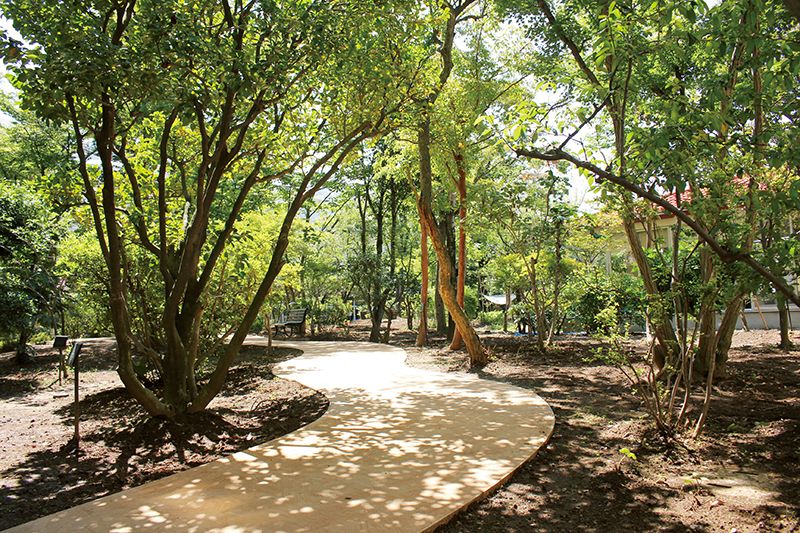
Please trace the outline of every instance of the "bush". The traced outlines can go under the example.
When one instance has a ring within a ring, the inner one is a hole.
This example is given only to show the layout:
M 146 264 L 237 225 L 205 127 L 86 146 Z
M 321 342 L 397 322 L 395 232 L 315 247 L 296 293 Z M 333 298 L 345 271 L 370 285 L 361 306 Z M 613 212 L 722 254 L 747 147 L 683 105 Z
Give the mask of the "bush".
M 327 298 L 320 309 L 315 311 L 315 316 L 319 325 L 334 325 L 341 326 L 345 324 L 350 316 L 351 310 L 349 303 L 345 301 L 338 295 L 332 295 Z
M 504 312 L 499 310 L 497 311 L 487 311 L 478 313 L 478 319 L 480 323 L 486 326 L 502 326 L 503 322 L 503 318 Z
M 611 279 L 604 277 L 595 279 L 581 285 L 577 292 L 574 286 L 571 290 L 579 293 L 570 306 L 569 311 L 576 319 L 581 327 L 589 332 L 602 331 L 607 331 L 610 326 L 608 321 L 611 316 L 616 317 L 618 327 L 625 324 L 643 327 L 645 322 L 644 311 L 644 291 L 640 280 L 628 274 L 615 274 Z M 613 310 L 613 314 L 609 315 L 609 310 Z
M 473 288 L 465 285 L 464 300 L 464 309 L 467 317 L 471 319 L 476 317 L 478 309 L 478 295 L 477 291 Z

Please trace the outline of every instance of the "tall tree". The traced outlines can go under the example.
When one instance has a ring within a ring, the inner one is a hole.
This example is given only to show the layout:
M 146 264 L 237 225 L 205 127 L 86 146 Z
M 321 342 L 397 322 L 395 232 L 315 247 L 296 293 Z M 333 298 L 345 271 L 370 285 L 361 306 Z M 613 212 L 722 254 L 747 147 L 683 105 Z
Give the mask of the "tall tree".
M 528 76 L 517 71 L 516 59 L 528 43 L 517 41 L 512 31 L 498 29 L 497 20 L 484 14 L 465 24 L 462 32 L 463 50 L 454 50 L 454 68 L 449 81 L 437 103 L 433 126 L 438 133 L 434 160 L 440 174 L 448 176 L 456 193 L 458 217 L 457 268 L 457 299 L 463 309 L 467 267 L 467 247 L 468 205 L 471 200 L 468 196 L 468 181 L 476 182 L 493 167 L 486 153 L 494 144 L 494 136 L 477 120 L 492 106 L 503 105 L 521 95 L 520 84 Z M 455 350 L 461 346 L 461 335 L 456 329 L 450 348 Z M 491 49 L 498 47 L 501 40 L 508 48 L 498 54 Z
M 685 174 L 657 173 L 659 158 L 681 160 L 685 167 L 701 170 L 695 163 L 712 152 L 716 154 L 746 140 L 741 146 L 750 151 L 752 134 L 732 136 L 726 131 L 737 119 L 734 113 L 758 109 L 757 105 L 745 107 L 718 105 L 732 98 L 725 87 L 733 79 L 732 89 L 743 86 L 736 81 L 737 72 L 749 71 L 747 81 L 752 102 L 753 65 L 770 64 L 769 87 L 784 90 L 796 88 L 794 77 L 800 66 L 796 52 L 788 44 L 787 35 L 796 30 L 796 24 L 787 25 L 784 11 L 775 4 L 722 2 L 701 19 L 702 11 L 696 6 L 677 2 L 674 9 L 658 9 L 649 5 L 640 6 L 639 14 L 649 18 L 652 31 L 644 29 L 633 31 L 634 22 L 649 19 L 633 17 L 633 5 L 621 11 L 619 3 L 609 4 L 593 12 L 595 26 L 578 31 L 577 19 L 568 20 L 568 10 L 554 12 L 545 0 L 537 0 L 534 10 L 540 16 L 538 28 L 550 33 L 575 62 L 575 78 L 588 80 L 597 87 L 593 108 L 583 109 L 573 119 L 580 129 L 595 123 L 602 110 L 619 123 L 613 131 L 623 150 L 618 150 L 616 167 L 577 156 L 568 149 L 578 133 L 563 132 L 563 140 L 547 148 L 518 148 L 518 156 L 567 161 L 603 182 L 613 183 L 675 216 L 695 232 L 721 263 L 741 262 L 766 279 L 798 305 L 800 298 L 784 280 L 773 274 L 751 254 L 735 245 L 744 242 L 710 233 L 698 219 L 667 201 L 648 184 L 640 184 L 634 175 L 644 167 L 651 167 L 650 178 L 657 174 L 669 190 L 687 186 Z M 658 129 L 648 120 L 656 117 L 623 112 L 633 109 L 635 87 L 656 98 L 670 101 L 663 128 Z M 715 68 L 710 64 L 690 66 L 688 53 L 698 42 L 717 59 Z M 796 157 L 782 142 L 770 147 L 771 164 L 796 164 Z M 784 129 L 795 129 L 796 98 L 789 106 L 779 104 L 772 110 L 789 120 L 790 128 L 779 128 L 760 137 L 762 141 Z M 671 130 L 692 141 L 680 151 L 668 141 Z M 692 85 L 696 99 L 687 101 L 689 73 L 701 73 L 699 85 Z M 592 66 L 604 67 L 603 75 L 623 90 L 610 91 Z M 766 43 L 771 43 L 771 60 L 761 52 L 757 61 L 752 54 Z M 635 36 L 654 36 L 655 41 L 644 47 L 636 47 Z M 760 13 L 770 18 L 769 29 L 756 31 Z M 648 141 L 646 150 L 633 150 L 629 140 Z M 661 82 L 649 74 L 664 60 Z M 631 126 L 639 126 L 627 136 L 618 135 Z M 639 129 L 648 131 L 648 137 L 637 137 Z M 614 98 L 622 98 L 623 109 L 614 103 Z M 682 108 L 692 120 L 683 122 Z M 635 160 L 636 166 L 618 166 Z M 754 121 L 737 121 L 749 127 Z M 656 130 L 667 136 L 653 136 Z M 708 26 L 700 28 L 693 25 L 702 23 Z M 783 99 L 779 97 L 771 101 L 778 103 Z
M 788 106 L 781 104 L 783 92 L 793 90 L 800 64 L 796 51 L 786 44 L 787 36 L 796 34 L 797 26 L 779 4 L 757 0 L 745 2 L 723 2 L 706 11 L 702 5 L 675 2 L 670 4 L 615 2 L 588 5 L 580 1 L 558 4 L 538 0 L 520 9 L 536 15 L 531 27 L 540 30 L 552 47 L 542 55 L 558 63 L 559 55 L 546 53 L 557 49 L 569 61 L 550 82 L 581 98 L 584 108 L 534 105 L 523 111 L 537 117 L 524 132 L 514 126 L 517 156 L 549 161 L 565 161 L 615 188 L 630 245 L 650 299 L 651 314 L 656 316 L 656 358 L 673 375 L 675 367 L 702 370 L 707 376 L 707 397 L 696 432 L 702 429 L 715 371 L 723 372 L 731 337 L 743 292 L 726 294 L 725 279 L 744 279 L 756 272 L 797 304 L 800 298 L 784 279 L 761 263 L 751 251 L 756 220 L 754 209 L 759 177 L 766 158 L 771 166 L 796 165 L 796 157 L 781 147 L 782 128 L 796 132 L 796 99 Z M 690 362 L 693 339 L 677 338 L 668 313 L 672 296 L 658 289 L 635 228 L 640 219 L 635 201 L 637 197 L 673 216 L 697 234 L 704 292 L 699 313 L 692 318 L 700 324 L 698 356 Z M 603 151 L 588 156 L 583 130 L 592 124 L 599 133 L 609 132 L 606 149 L 614 149 L 610 163 Z M 716 328 L 717 301 L 725 294 L 726 311 L 721 329 Z M 682 200 L 674 203 L 662 195 L 664 190 Z M 767 128 L 769 114 L 781 128 Z
M 431 201 L 432 179 L 431 156 L 431 116 L 435 103 L 447 83 L 453 68 L 453 46 L 457 25 L 471 18 L 469 10 L 477 0 L 463 0 L 459 2 L 444 2 L 443 7 L 446 18 L 443 28 L 434 30 L 434 36 L 441 35 L 441 43 L 436 50 L 442 61 L 438 71 L 438 78 L 434 83 L 427 97 L 419 102 L 420 110 L 420 121 L 417 127 L 417 144 L 419 151 L 420 184 L 421 189 L 418 200 L 418 208 L 422 224 L 430 237 L 437 256 L 440 271 L 439 276 L 439 288 L 446 307 L 453 318 L 469 353 L 471 366 L 483 366 L 486 362 L 486 354 L 482 344 L 463 309 L 458 303 L 457 292 L 452 283 L 453 275 L 450 254 L 433 212 Z M 439 10 L 433 9 L 434 14 Z
M 696 231 L 710 250 L 703 262 L 708 283 L 716 279 L 714 263 L 744 262 L 791 293 L 791 289 L 777 276 L 773 276 L 750 254 L 753 232 L 752 200 L 758 157 L 744 167 L 730 158 L 736 150 L 751 149 L 757 154 L 765 149 L 759 146 L 765 139 L 759 66 L 764 60 L 759 29 L 759 3 L 722 4 L 700 22 L 694 8 L 677 3 L 678 9 L 665 12 L 634 5 L 621 11 L 618 4 L 603 6 L 583 20 L 589 25 L 580 32 L 545 1 L 536 2 L 544 26 L 569 54 L 581 79 L 595 87 L 592 106 L 573 117 L 578 131 L 568 134 L 550 150 L 520 149 L 517 154 L 550 160 L 582 161 L 567 151 L 579 130 L 606 117 L 611 121 L 616 158 L 613 168 L 600 169 L 596 163 L 578 164 L 583 170 L 595 169 L 612 173 L 610 181 L 627 191 L 620 196 L 631 247 L 656 310 L 666 309 L 634 233 L 637 216 L 630 192 L 645 196 Z M 742 294 L 731 296 L 723 326 L 715 335 L 714 298 L 709 299 L 699 319 L 702 323 L 701 353 L 717 352 L 716 361 L 723 367 Z M 716 206 L 731 192 L 743 198 L 746 224 L 734 224 Z M 675 355 L 668 347 L 676 344 L 666 316 L 657 319 L 658 355 L 668 361 Z M 660 188 L 679 193 L 689 187 L 692 207 L 687 202 L 679 208 L 654 193 L 651 183 L 658 183 Z M 730 185 L 738 167 L 751 174 L 750 184 L 738 192 Z M 738 102 L 755 94 L 754 115 L 746 116 Z M 704 31 L 718 36 L 712 41 L 698 38 Z M 752 76 L 744 83 L 738 73 L 750 69 Z M 730 43 L 730 55 L 718 45 L 719 41 Z M 730 135 L 730 125 L 738 125 L 740 134 Z M 728 242 L 742 243 L 738 250 L 730 250 Z M 707 368 L 702 355 L 697 369 Z M 655 116 L 664 126 L 654 127 Z M 755 123 L 755 133 L 746 132 Z M 641 41 L 647 35 L 654 42 Z M 541 105 L 538 112 L 548 114 Z M 698 100 L 688 95 L 702 95 Z M 708 29 L 698 30 L 699 23 Z M 632 17 L 634 7 L 640 11 Z
M 494 176 L 479 183 L 485 194 L 481 206 L 482 216 L 491 221 L 504 243 L 506 254 L 516 254 L 528 277 L 529 285 L 528 295 L 521 304 L 528 307 L 535 322 L 536 334 L 537 348 L 543 353 L 551 328 L 547 318 L 553 323 L 557 322 L 557 295 L 559 288 L 559 276 L 560 250 L 563 246 L 563 226 L 572 211 L 563 199 L 567 191 L 565 178 L 550 170 L 543 170 L 536 172 L 527 172 L 517 176 Z M 546 256 L 550 249 L 555 250 L 557 264 L 551 277 L 548 272 Z M 554 287 L 549 291 L 545 289 L 547 277 Z
M 253 2 L 244 4 L 210 0 L 196 4 L 127 0 L 111 4 L 96 2 L 82 10 L 55 0 L 44 2 L 3 2 L 2 9 L 33 48 L 14 43 L 6 47 L 6 59 L 20 59 L 13 68 L 26 105 L 46 118 L 69 121 L 74 132 L 84 189 L 110 278 L 109 294 L 118 351 L 120 377 L 128 390 L 151 414 L 169 416 L 202 410 L 220 390 L 228 370 L 282 266 L 292 224 L 303 203 L 319 191 L 363 140 L 380 134 L 405 97 L 413 65 L 402 57 L 405 24 L 402 4 L 377 6 L 371 2 Z M 267 271 L 239 325 L 205 383 L 195 383 L 199 328 L 204 314 L 203 298 L 251 192 L 273 183 L 290 188 L 286 212 Z M 163 284 L 163 311 L 159 326 L 164 350 L 154 353 L 132 334 L 126 283 L 127 251 L 138 246 L 154 259 Z M 133 369 L 133 345 L 161 362 L 164 370 L 164 392 L 161 398 L 142 384 Z M 95 145 L 100 168 L 95 168 L 86 148 Z

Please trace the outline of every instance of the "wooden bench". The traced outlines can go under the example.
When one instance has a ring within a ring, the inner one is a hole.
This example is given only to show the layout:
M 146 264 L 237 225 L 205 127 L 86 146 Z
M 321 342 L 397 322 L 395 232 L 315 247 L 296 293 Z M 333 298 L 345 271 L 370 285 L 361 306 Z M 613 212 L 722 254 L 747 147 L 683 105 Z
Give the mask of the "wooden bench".
M 280 329 L 286 335 L 288 327 L 288 334 L 295 333 L 299 334 L 306 317 L 306 308 L 300 308 L 298 309 L 291 309 L 288 313 L 286 321 L 273 324 L 276 335 Z

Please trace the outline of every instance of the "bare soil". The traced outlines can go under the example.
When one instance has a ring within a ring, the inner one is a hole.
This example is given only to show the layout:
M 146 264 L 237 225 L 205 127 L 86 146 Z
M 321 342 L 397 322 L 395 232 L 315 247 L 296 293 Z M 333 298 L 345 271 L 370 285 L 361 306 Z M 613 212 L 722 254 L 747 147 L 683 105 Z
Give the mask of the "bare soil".
M 0 515 L 0 530 L 199 465 L 206 463 L 296 430 L 321 416 L 329 404 L 324 396 L 295 382 L 276 378 L 269 369 L 278 361 L 301 354 L 298 350 L 278 349 L 269 357 L 264 347 L 247 346 L 242 349 L 223 391 L 203 413 L 166 419 L 149 417 L 124 389 L 115 370 L 116 343 L 108 338 L 85 341 L 79 364 L 79 442 L 76 448 L 74 418 L 74 374 L 70 371 L 68 380 L 58 383 L 58 351 L 40 346 L 34 364 L 21 367 L 14 364 L 14 353 L 0 354 L 0 500 L 3 511 Z
M 667 441 L 654 432 L 650 417 L 616 368 L 586 361 L 599 343 L 588 337 L 564 336 L 544 355 L 525 337 L 489 332 L 480 335 L 493 356 L 480 375 L 534 390 L 554 409 L 557 421 L 553 438 L 537 456 L 523 465 L 504 487 L 459 515 L 437 533 L 534 532 L 800 532 L 800 351 L 779 351 L 777 331 L 736 332 L 729 367 L 730 378 L 716 385 L 708 429 L 698 441 L 683 435 Z M 270 358 L 262 347 L 245 347 L 232 371 L 223 394 L 202 414 L 167 420 L 148 418 L 123 389 L 114 370 L 114 342 L 94 339 L 85 346 L 81 361 L 80 448 L 75 450 L 72 403 L 73 380 L 57 383 L 57 352 L 41 346 L 34 365 L 15 366 L 12 354 L 0 354 L 0 503 L 0 530 L 209 461 L 292 431 L 322 415 L 328 403 L 322 396 L 293 382 L 274 378 L 269 369 L 278 359 L 297 355 L 285 350 Z M 445 372 L 467 372 L 466 353 L 448 350 L 444 338 L 433 335 L 429 347 L 415 348 L 413 332 L 398 330 L 390 342 L 408 349 L 410 365 Z M 360 321 L 346 330 L 327 331 L 313 338 L 365 340 L 369 321 Z M 629 345 L 640 352 L 647 349 L 643 339 L 631 338 Z M 695 391 L 697 405 L 702 390 Z

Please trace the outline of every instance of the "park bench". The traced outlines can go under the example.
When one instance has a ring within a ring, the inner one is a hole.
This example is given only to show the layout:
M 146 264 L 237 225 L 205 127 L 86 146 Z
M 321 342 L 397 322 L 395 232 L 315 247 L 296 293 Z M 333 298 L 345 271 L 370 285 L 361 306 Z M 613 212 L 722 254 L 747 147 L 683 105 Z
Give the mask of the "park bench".
M 306 317 L 306 308 L 290 309 L 287 316 L 286 321 L 273 324 L 275 334 L 278 334 L 279 329 L 285 334 L 287 334 L 287 328 L 290 335 L 293 331 L 294 332 L 299 334 Z

